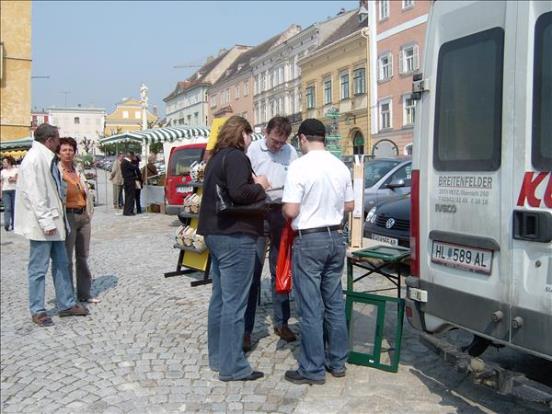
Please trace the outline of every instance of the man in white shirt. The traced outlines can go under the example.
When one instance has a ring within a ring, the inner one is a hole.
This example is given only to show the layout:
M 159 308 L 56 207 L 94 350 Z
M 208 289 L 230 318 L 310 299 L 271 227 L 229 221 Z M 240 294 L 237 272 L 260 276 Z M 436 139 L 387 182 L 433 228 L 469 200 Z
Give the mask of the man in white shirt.
M 348 349 L 348 344 L 345 311 L 341 282 L 346 250 L 346 242 L 341 226 L 344 213 L 352 211 L 354 206 L 352 185 L 350 173 L 345 164 L 325 149 L 325 126 L 317 119 L 306 119 L 299 127 L 298 134 L 303 156 L 290 165 L 283 193 L 283 215 L 292 219 L 292 228 L 297 231 L 293 246 L 292 266 L 294 287 L 300 316 L 301 351 L 298 361 L 299 369 L 287 371 L 285 375 L 286 380 L 299 384 L 324 384 L 326 368 L 334 377 L 344 377 Z
M 30 310 L 34 323 L 41 327 L 52 326 L 53 322 L 46 312 L 44 305 L 45 287 L 45 279 L 51 259 L 52 263 L 52 272 L 59 316 L 86 316 L 89 312 L 85 307 L 77 303 L 74 296 L 65 244 L 66 235 L 69 230 L 65 210 L 65 188 L 57 163 L 56 152 L 59 146 L 59 135 L 57 127 L 47 124 L 41 124 L 34 133 L 35 139 L 31 148 L 25 157 L 20 167 L 16 190 L 15 207 L 15 233 L 21 235 L 30 240 L 30 257 L 28 268 Z
M 275 333 L 288 342 L 296 341 L 296 336 L 288 326 L 290 311 L 289 295 L 276 293 L 275 288 L 275 274 L 281 234 L 285 221 L 282 212 L 282 199 L 283 189 L 289 165 L 297 158 L 297 153 L 294 147 L 286 142 L 292 130 L 290 122 L 286 117 L 276 116 L 268 122 L 265 132 L 265 139 L 256 141 L 249 146 L 247 154 L 251 161 L 253 170 L 257 176 L 266 176 L 272 187 L 266 192 L 269 200 L 269 210 L 266 214 L 264 222 L 265 237 L 260 237 L 257 244 L 257 259 L 245 317 L 245 328 L 243 346 L 245 353 L 251 349 L 251 335 L 254 325 L 257 301 L 267 240 L 270 240 L 269 264 L 272 281 L 273 315 L 273 324 Z

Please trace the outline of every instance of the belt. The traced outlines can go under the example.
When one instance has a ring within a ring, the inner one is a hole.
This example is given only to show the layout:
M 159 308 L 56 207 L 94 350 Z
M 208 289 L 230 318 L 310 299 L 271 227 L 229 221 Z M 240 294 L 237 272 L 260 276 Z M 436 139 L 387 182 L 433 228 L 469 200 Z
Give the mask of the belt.
M 66 208 L 66 212 L 68 213 L 79 214 L 83 214 L 85 212 L 85 208 Z
M 332 226 L 326 226 L 314 228 L 305 229 L 297 230 L 297 233 L 302 236 L 303 235 L 314 233 L 325 232 L 330 232 L 340 230 L 342 229 L 341 225 L 336 225 Z

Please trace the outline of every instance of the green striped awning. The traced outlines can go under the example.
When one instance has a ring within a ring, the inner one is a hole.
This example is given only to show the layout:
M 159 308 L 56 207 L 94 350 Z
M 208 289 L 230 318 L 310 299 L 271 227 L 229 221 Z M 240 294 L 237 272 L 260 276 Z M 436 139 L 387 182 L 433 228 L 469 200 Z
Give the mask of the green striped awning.
M 164 128 L 157 128 L 140 131 L 127 132 L 102 138 L 98 141 L 103 145 L 129 141 L 137 141 L 142 143 L 149 144 L 160 142 L 169 142 L 197 138 L 202 138 L 207 139 L 210 131 L 209 128 L 177 127 L 166 127 Z
M 14 140 L 4 140 L 0 142 L 0 150 L 5 151 L 5 150 L 20 149 L 29 149 L 32 145 L 34 138 L 31 136 L 27 137 Z
M 98 141 L 101 145 L 132 141 L 148 144 L 163 142 L 171 142 L 184 140 L 201 139 L 207 140 L 211 129 L 202 127 L 167 127 L 163 128 L 157 128 L 140 131 L 127 132 L 102 138 Z M 264 135 L 255 133 L 251 135 L 253 140 L 261 139 Z

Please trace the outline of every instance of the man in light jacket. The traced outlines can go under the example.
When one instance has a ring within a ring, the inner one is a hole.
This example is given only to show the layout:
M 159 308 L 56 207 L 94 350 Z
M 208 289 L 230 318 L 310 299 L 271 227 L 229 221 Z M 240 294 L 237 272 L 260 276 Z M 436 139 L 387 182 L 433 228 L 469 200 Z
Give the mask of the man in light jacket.
M 50 260 L 52 260 L 52 272 L 59 316 L 87 316 L 89 310 L 77 303 L 73 294 L 64 240 L 68 230 L 63 202 L 64 198 L 64 189 L 55 154 L 59 144 L 59 134 L 57 128 L 48 124 L 42 124 L 35 130 L 35 141 L 20 166 L 15 199 L 15 233 L 21 235 L 30 240 L 30 258 L 28 266 L 30 311 L 34 323 L 41 327 L 52 326 L 53 322 L 46 312 L 44 305 L 45 287 L 45 279 Z
M 121 169 L 121 162 L 123 158 L 122 154 L 118 154 L 117 158 L 113 161 L 112 170 L 110 174 L 110 180 L 112 181 L 113 189 L 113 203 L 114 209 L 121 209 L 123 205 L 123 199 L 122 195 L 123 187 L 123 177 Z

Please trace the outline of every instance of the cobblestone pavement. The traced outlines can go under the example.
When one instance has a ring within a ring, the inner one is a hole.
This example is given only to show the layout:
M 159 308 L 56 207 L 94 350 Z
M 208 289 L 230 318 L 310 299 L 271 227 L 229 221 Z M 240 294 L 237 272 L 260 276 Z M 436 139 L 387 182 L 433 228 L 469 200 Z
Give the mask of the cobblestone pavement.
M 206 345 L 207 309 L 211 285 L 191 288 L 189 276 L 164 278 L 162 273 L 174 270 L 177 254 L 171 247 L 177 223 L 173 217 L 155 214 L 124 218 L 105 205 L 105 198 L 100 191 L 100 200 L 104 205 L 97 207 L 94 219 L 90 265 L 94 275 L 93 290 L 102 303 L 89 306 L 92 315 L 84 318 L 59 318 L 56 313 L 51 278 L 47 279 L 47 307 L 56 325 L 50 328 L 38 328 L 32 324 L 28 310 L 26 269 L 29 243 L 13 233 L 1 232 L 1 412 L 6 413 L 149 413 L 182 412 L 378 413 L 418 412 L 422 413 L 483 412 L 525 413 L 537 408 L 474 385 L 460 374 L 456 374 L 418 342 L 416 334 L 405 324 L 400 372 L 395 374 L 349 364 L 346 378 L 328 377 L 324 386 L 293 385 L 283 379 L 285 370 L 296 368 L 297 344 L 285 344 L 272 332 L 267 278 L 265 274 L 262 300 L 253 337 L 257 344 L 249 356 L 251 366 L 265 372 L 265 378 L 254 382 L 220 382 L 208 367 Z M 292 330 L 298 331 L 297 319 L 291 319 Z

